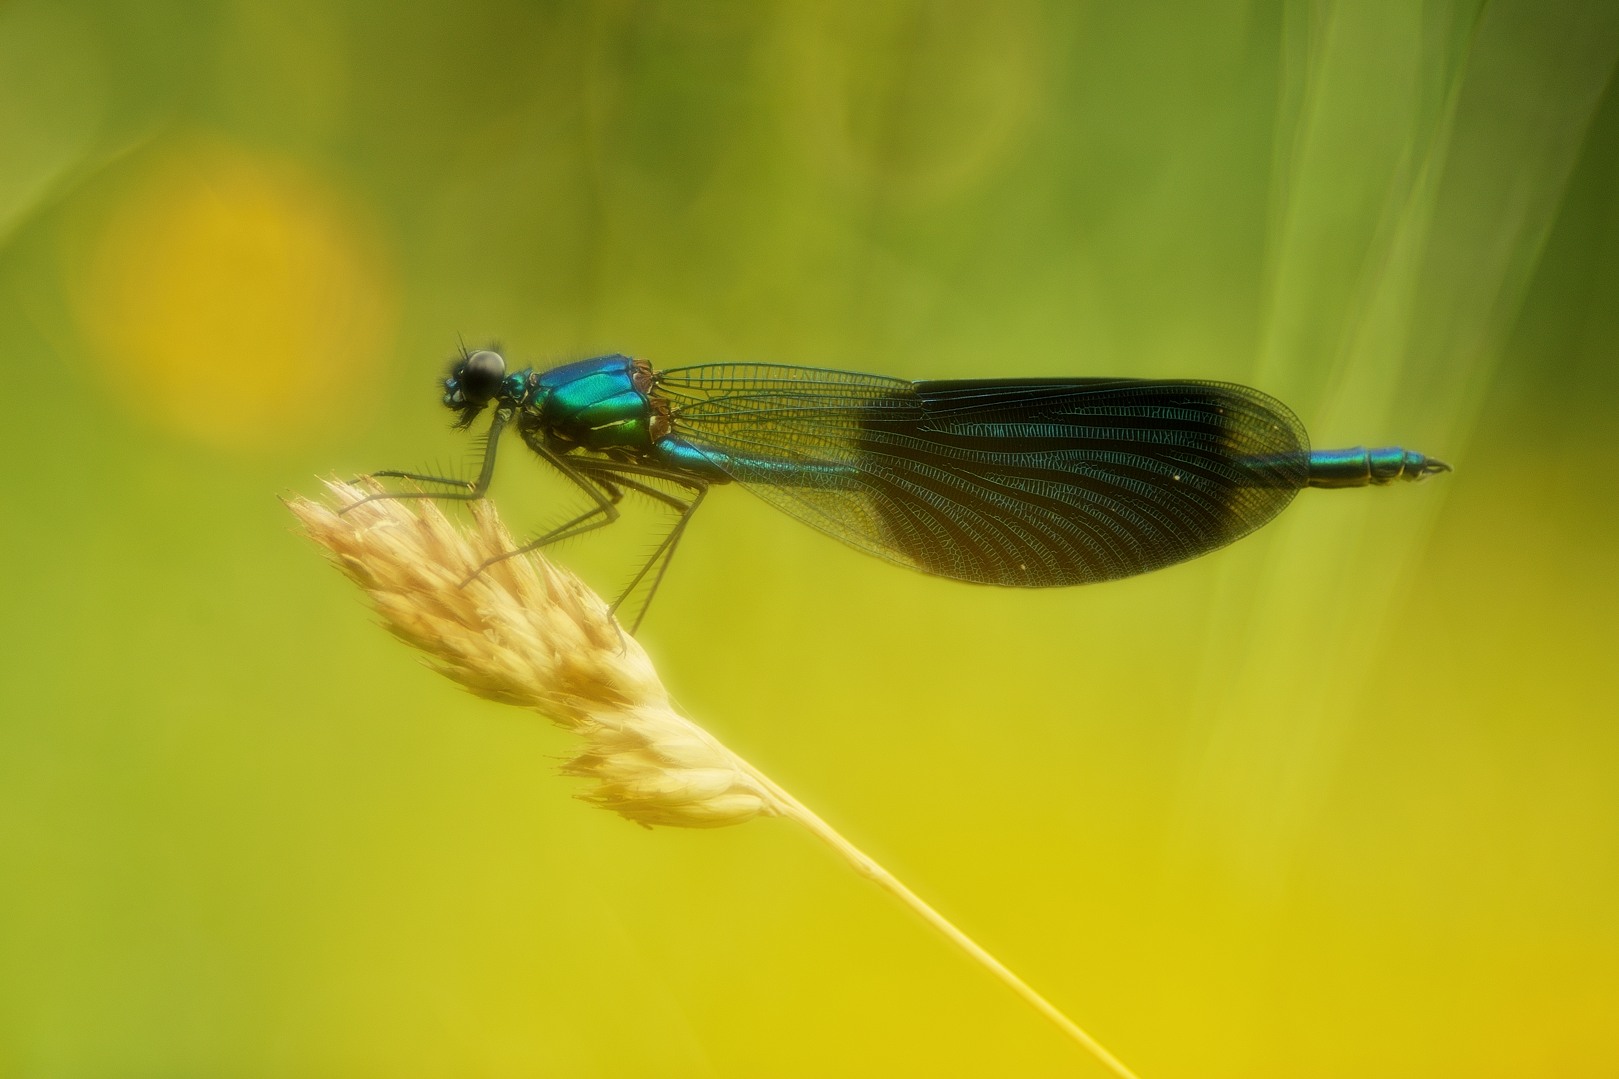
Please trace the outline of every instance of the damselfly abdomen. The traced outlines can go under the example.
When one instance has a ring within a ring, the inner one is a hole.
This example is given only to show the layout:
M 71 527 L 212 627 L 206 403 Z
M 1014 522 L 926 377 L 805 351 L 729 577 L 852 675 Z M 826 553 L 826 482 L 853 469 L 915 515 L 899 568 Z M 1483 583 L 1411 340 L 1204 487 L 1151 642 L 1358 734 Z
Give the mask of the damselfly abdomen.
M 969 582 L 1018 587 L 1051 587 L 1105 581 L 1158 569 L 1217 549 L 1269 522 L 1304 487 L 1375 486 L 1450 470 L 1442 461 L 1400 448 L 1311 451 L 1304 428 L 1286 406 L 1259 391 L 1230 383 L 1112 378 L 910 381 L 850 372 L 764 364 L 717 364 L 656 371 L 644 361 L 617 355 L 509 374 L 499 353 L 484 349 L 459 357 L 445 381 L 443 401 L 466 427 L 486 409 L 493 409 L 482 468 L 472 482 L 397 472 L 378 473 L 461 488 L 453 492 L 386 496 L 479 499 L 490 485 L 500 434 L 513 425 L 526 445 L 591 496 L 591 508 L 528 545 L 539 546 L 613 522 L 624 490 L 637 491 L 677 509 L 680 516 L 625 595 L 655 566 L 654 589 L 685 527 L 711 485 L 738 482 L 777 507 L 853 547 L 922 572 Z

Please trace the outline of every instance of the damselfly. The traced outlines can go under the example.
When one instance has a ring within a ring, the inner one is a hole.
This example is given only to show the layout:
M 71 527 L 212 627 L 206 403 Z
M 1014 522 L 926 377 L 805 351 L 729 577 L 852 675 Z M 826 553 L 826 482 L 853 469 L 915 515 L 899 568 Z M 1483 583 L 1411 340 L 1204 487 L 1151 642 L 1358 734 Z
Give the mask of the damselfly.
M 458 413 L 457 428 L 493 409 L 480 470 L 472 481 L 392 471 L 377 474 L 459 489 L 434 492 L 394 492 L 377 497 L 481 499 L 491 483 L 500 436 L 511 425 L 525 444 L 589 496 L 590 507 L 522 549 L 539 547 L 613 523 L 625 490 L 669 505 L 679 516 L 617 603 L 650 578 L 637 627 L 692 516 L 712 486 L 736 481 L 786 512 L 855 548 L 921 572 L 968 582 L 1017 587 L 1056 587 L 1117 579 L 1179 563 L 1222 547 L 1267 523 L 1304 487 L 1355 487 L 1423 479 L 1450 466 L 1402 447 L 1312 451 L 1302 425 L 1286 406 L 1253 388 L 1221 382 L 1108 378 L 909 381 L 853 372 L 764 364 L 715 364 L 656 371 L 647 362 L 618 354 L 511 374 L 498 351 L 463 352 L 443 382 L 443 404 Z

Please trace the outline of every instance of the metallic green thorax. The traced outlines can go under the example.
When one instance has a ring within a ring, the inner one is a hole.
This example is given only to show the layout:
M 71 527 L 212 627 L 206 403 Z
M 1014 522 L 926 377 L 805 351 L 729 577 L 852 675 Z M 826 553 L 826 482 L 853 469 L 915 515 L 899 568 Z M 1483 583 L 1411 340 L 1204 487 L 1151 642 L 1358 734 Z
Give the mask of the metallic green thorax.
M 536 408 L 529 409 L 530 422 L 521 424 L 524 429 L 535 424 L 556 440 L 590 451 L 608 453 L 621 449 L 639 455 L 650 454 L 656 435 L 667 433 L 667 424 L 659 431 L 654 432 L 656 413 L 651 395 L 651 369 L 626 357 L 613 356 L 557 368 L 537 376 Z
M 669 468 L 697 476 L 710 483 L 728 482 L 730 476 L 672 433 L 668 405 L 655 394 L 655 376 L 647 363 L 619 354 L 563 365 L 543 372 L 521 371 L 510 377 L 521 380 L 527 392 L 508 396 L 517 409 L 515 421 L 523 439 L 531 445 L 542 444 L 555 453 L 564 454 L 577 450 Z

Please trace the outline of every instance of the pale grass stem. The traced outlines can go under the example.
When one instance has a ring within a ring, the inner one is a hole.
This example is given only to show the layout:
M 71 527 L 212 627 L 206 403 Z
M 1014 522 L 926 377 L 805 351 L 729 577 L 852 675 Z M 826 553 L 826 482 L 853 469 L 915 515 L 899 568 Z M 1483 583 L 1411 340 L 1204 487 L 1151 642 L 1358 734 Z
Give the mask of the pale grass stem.
M 532 709 L 582 738 L 583 747 L 561 770 L 594 783 L 578 796 L 646 826 L 717 827 L 765 815 L 793 819 L 837 852 L 857 871 L 896 897 L 1094 1056 L 1115 1076 L 1133 1077 L 1123 1064 L 1019 977 L 768 777 L 675 710 L 644 649 L 620 628 L 604 602 L 575 577 L 533 552 L 497 561 L 467 582 L 478 566 L 516 546 L 489 501 L 472 503 L 472 528 L 454 525 L 430 500 L 364 499 L 380 489 L 332 481 L 330 503 L 298 498 L 288 504 L 308 535 L 328 551 L 335 565 L 365 591 L 391 633 L 423 652 L 434 668 L 479 696 Z

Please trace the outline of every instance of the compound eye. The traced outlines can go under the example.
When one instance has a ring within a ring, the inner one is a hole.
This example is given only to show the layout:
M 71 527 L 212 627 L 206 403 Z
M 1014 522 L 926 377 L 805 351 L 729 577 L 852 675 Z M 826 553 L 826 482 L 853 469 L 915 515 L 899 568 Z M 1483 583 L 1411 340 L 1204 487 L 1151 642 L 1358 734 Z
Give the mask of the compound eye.
M 461 366 L 460 376 L 457 380 L 458 386 L 464 398 L 471 402 L 484 402 L 497 395 L 505 374 L 505 361 L 500 354 L 491 350 L 479 350 L 469 355 Z

